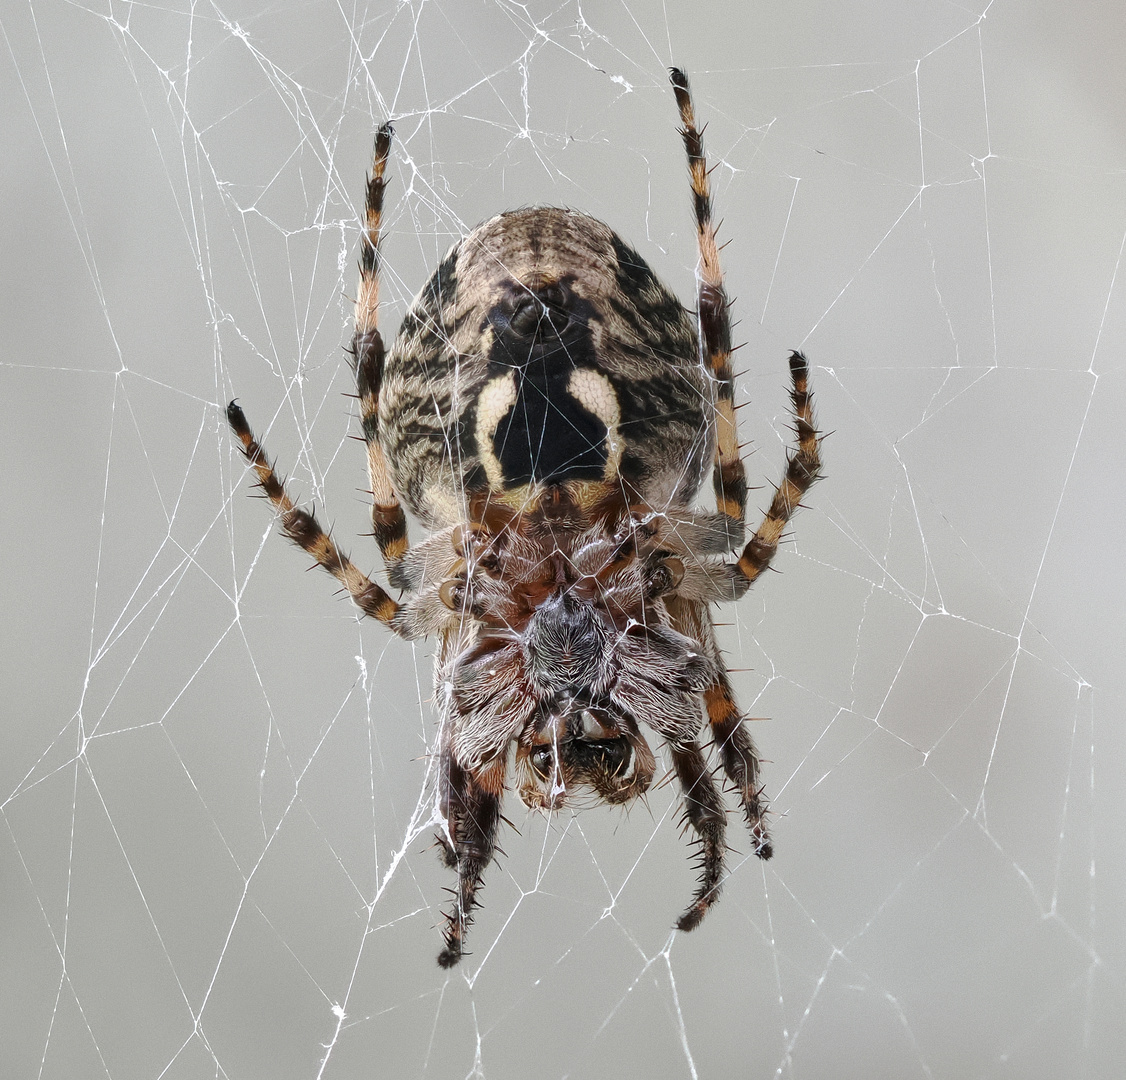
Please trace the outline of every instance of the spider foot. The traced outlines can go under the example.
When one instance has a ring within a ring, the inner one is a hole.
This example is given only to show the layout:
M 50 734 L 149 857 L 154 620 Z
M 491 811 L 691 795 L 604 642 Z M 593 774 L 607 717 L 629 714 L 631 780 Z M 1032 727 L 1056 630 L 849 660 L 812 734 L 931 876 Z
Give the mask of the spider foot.
M 463 955 L 460 939 L 456 942 L 451 942 L 438 954 L 437 961 L 440 967 L 445 969 L 449 969 L 457 965 L 460 961 Z
M 677 921 L 676 929 L 686 932 L 693 930 L 702 920 L 711 905 L 711 901 L 697 901 L 684 912 Z
M 438 955 L 437 960 L 440 967 L 448 969 L 458 964 L 463 954 L 463 941 L 468 921 L 455 899 L 455 905 L 452 911 L 444 913 L 446 924 L 444 931 L 445 946 Z

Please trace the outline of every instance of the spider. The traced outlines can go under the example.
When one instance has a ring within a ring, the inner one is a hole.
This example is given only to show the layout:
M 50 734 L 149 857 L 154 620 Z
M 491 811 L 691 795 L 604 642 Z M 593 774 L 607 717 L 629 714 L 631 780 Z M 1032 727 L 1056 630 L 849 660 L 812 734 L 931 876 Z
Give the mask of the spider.
M 663 739 L 683 794 L 685 822 L 698 844 L 699 885 L 675 926 L 691 931 L 719 896 L 724 870 L 726 808 L 699 737 L 705 713 L 714 756 L 739 802 L 758 858 L 772 857 L 757 755 L 718 649 L 709 606 L 741 597 L 772 560 L 785 527 L 821 468 L 805 356 L 790 356 L 796 443 L 761 525 L 744 545 L 747 482 L 737 440 L 728 309 L 702 140 L 685 74 L 670 69 L 690 171 L 699 253 L 697 312 L 684 308 L 639 255 L 604 223 L 572 210 L 542 207 L 502 212 L 453 245 L 408 312 L 388 354 L 378 327 L 379 240 L 391 124 L 378 128 L 367 194 L 352 352 L 371 485 L 373 532 L 398 601 L 350 562 L 311 514 L 295 506 L 234 401 L 227 418 L 285 533 L 345 587 L 360 610 L 404 638 L 438 637 L 435 682 L 439 711 L 439 849 L 458 880 L 437 962 L 445 968 L 459 963 L 485 869 L 496 854 L 502 799 L 510 769 L 527 806 L 556 812 L 583 789 L 609 804 L 627 804 L 648 790 L 657 765 L 641 726 Z M 431 531 L 427 539 L 410 548 L 403 505 Z M 694 507 L 709 466 L 717 502 L 716 513 Z

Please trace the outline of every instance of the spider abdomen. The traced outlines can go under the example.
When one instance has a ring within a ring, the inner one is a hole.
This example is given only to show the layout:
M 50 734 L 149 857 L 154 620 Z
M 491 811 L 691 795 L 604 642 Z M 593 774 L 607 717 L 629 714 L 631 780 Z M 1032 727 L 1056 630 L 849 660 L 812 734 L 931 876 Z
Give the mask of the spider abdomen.
M 437 526 L 465 519 L 466 501 L 483 494 L 522 509 L 535 506 L 548 488 L 567 487 L 574 502 L 589 507 L 619 488 L 652 506 L 688 505 L 697 492 L 714 448 L 712 388 L 700 359 L 695 320 L 638 255 L 607 226 L 587 215 L 558 208 L 531 208 L 499 215 L 474 230 L 454 247 L 416 299 L 387 358 L 379 415 L 379 436 L 398 490 L 416 515 Z

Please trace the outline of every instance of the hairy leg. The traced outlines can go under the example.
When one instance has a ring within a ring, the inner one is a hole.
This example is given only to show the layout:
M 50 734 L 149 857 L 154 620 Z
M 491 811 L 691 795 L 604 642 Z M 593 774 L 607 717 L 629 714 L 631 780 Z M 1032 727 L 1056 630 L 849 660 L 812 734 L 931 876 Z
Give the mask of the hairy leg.
M 378 325 L 379 293 L 379 246 L 385 181 L 384 176 L 393 131 L 389 122 L 378 128 L 375 143 L 372 172 L 367 184 L 364 231 L 361 243 L 360 278 L 355 311 L 355 325 L 352 347 L 363 434 L 367 449 L 369 478 L 371 486 L 373 532 L 388 570 L 392 570 L 408 549 L 406 519 L 392 484 L 386 461 L 379 440 L 379 398 L 385 359 L 385 347 Z
M 448 823 L 449 837 L 439 836 L 447 865 L 457 868 L 458 880 L 453 906 L 446 915 L 445 946 L 438 956 L 438 964 L 446 969 L 456 965 L 463 955 L 464 939 L 475 909 L 484 871 L 495 855 L 506 760 L 502 757 L 476 776 L 463 768 L 447 754 L 442 755 L 441 804 Z
M 244 455 L 258 477 L 258 484 L 276 509 L 285 535 L 311 555 L 319 565 L 330 573 L 347 589 L 356 605 L 367 615 L 377 619 L 396 632 L 400 632 L 395 617 L 400 607 L 381 587 L 370 580 L 341 552 L 313 515 L 296 507 L 291 500 L 260 445 L 254 438 L 242 409 L 233 401 L 227 406 L 227 419 L 234 433 L 241 441 Z
M 720 794 L 713 780 L 706 760 L 696 742 L 669 743 L 674 766 L 685 800 L 684 822 L 694 830 L 699 847 L 698 858 L 699 882 L 691 904 L 677 921 L 677 928 L 686 931 L 695 928 L 718 898 L 724 873 L 726 813 Z
M 674 626 L 678 631 L 698 641 L 715 662 L 718 677 L 702 692 L 711 735 L 725 775 L 739 799 L 752 840 L 754 853 L 761 859 L 770 859 L 773 850 L 765 818 L 768 808 L 762 796 L 759 757 L 730 683 L 717 641 L 707 603 L 676 598 L 668 604 Z
M 716 382 L 716 414 L 717 438 L 713 474 L 713 482 L 719 511 L 739 523 L 743 522 L 747 493 L 745 469 L 740 455 L 733 396 L 734 392 L 731 358 L 732 351 L 729 309 L 713 219 L 709 174 L 704 153 L 702 132 L 697 126 L 687 77 L 675 67 L 669 73 L 683 125 L 681 132 L 688 158 L 699 251 L 698 309 L 704 361 Z
M 792 379 L 791 397 L 795 420 L 798 447 L 789 454 L 785 474 L 760 525 L 733 567 L 737 594 L 742 595 L 773 559 L 784 529 L 801 503 L 802 497 L 819 477 L 821 465 L 819 450 L 820 437 L 815 425 L 812 407 L 812 395 L 808 385 L 808 364 L 803 354 L 794 351 L 789 360 Z

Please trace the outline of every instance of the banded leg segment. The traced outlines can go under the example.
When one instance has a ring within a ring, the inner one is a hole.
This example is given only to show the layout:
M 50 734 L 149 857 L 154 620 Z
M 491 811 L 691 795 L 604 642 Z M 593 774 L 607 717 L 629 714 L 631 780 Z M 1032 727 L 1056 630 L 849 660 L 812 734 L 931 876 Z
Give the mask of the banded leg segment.
M 733 566 L 737 594 L 741 595 L 770 563 L 775 555 L 783 530 L 800 504 L 802 497 L 819 477 L 821 465 L 819 450 L 820 437 L 815 425 L 812 407 L 812 395 L 808 385 L 808 364 L 803 354 L 794 351 L 789 360 L 792 379 L 791 397 L 798 445 L 788 456 L 786 471 L 776 490 L 770 506 L 756 532 L 744 549 L 737 563 Z
M 698 308 L 704 360 L 716 382 L 716 413 L 717 439 L 713 477 L 718 510 L 743 524 L 747 493 L 745 468 L 740 456 L 733 397 L 734 385 L 731 367 L 731 327 L 729 313 L 730 304 L 726 293 L 713 220 L 709 175 L 703 145 L 702 131 L 697 128 L 688 80 L 682 71 L 673 67 L 670 76 L 683 125 L 681 131 L 689 165 L 700 261 L 699 270 Z
M 733 692 L 706 603 L 677 600 L 669 605 L 675 630 L 700 642 L 716 664 L 717 678 L 702 693 L 712 739 L 724 773 L 737 794 L 752 841 L 754 853 L 760 858 L 769 859 L 774 853 L 766 821 L 768 806 L 763 797 L 758 754 Z
M 379 441 L 379 398 L 385 358 L 385 347 L 378 326 L 379 289 L 379 246 L 384 192 L 386 185 L 384 175 L 393 132 L 390 123 L 383 123 L 376 135 L 372 172 L 367 182 L 365 228 L 361 243 L 360 276 L 355 312 L 355 326 L 352 346 L 363 434 L 367 448 L 369 478 L 371 487 L 373 532 L 385 563 L 389 570 L 402 558 L 408 547 L 406 519 L 392 484 L 388 468 Z
M 501 803 L 507 759 L 504 755 L 480 776 L 474 777 L 447 753 L 442 763 L 441 800 L 453 846 L 442 836 L 438 837 L 446 864 L 457 869 L 458 882 L 451 910 L 446 914 L 445 945 L 438 956 L 438 965 L 449 969 L 459 962 L 463 954 L 465 936 L 479 902 L 477 898 L 484 872 L 496 853 L 496 839 L 501 817 Z
M 718 898 L 724 874 L 726 811 L 704 755 L 694 740 L 669 744 L 669 750 L 685 800 L 684 821 L 695 831 L 699 849 L 698 853 L 700 878 L 691 903 L 677 921 L 677 928 L 683 931 L 693 930 Z
M 765 819 L 767 805 L 762 796 L 759 758 L 753 741 L 748 731 L 726 674 L 721 667 L 721 676 L 704 693 L 705 705 L 716 749 L 719 753 L 724 772 L 738 794 L 747 826 L 751 836 L 755 856 L 765 860 L 772 857 L 773 849 Z
M 298 508 L 292 502 L 259 443 L 254 439 L 242 409 L 233 401 L 227 406 L 227 419 L 234 433 L 242 443 L 243 453 L 257 475 L 258 483 L 277 511 L 285 535 L 311 555 L 319 565 L 329 572 L 347 589 L 356 605 L 366 614 L 380 621 L 396 632 L 400 632 L 395 619 L 399 606 L 381 587 L 370 580 L 337 547 L 312 514 Z

